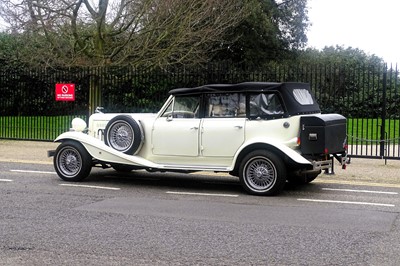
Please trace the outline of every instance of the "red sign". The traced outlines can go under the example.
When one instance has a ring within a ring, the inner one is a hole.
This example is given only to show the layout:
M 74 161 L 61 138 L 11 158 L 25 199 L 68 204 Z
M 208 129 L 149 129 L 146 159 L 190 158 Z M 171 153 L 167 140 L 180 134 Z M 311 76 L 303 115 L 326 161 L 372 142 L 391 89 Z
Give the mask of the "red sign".
M 56 84 L 56 90 L 55 97 L 56 101 L 75 101 L 75 84 L 67 84 L 60 83 Z

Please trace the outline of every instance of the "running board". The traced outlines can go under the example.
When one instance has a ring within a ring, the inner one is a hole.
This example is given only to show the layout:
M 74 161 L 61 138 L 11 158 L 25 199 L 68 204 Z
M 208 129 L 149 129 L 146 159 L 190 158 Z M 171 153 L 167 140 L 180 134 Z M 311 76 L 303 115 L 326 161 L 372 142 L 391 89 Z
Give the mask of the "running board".
M 196 166 L 194 165 L 190 166 L 184 165 L 164 164 L 160 164 L 158 169 L 163 170 L 178 170 L 197 171 L 204 171 L 223 172 L 227 172 L 232 171 L 232 169 L 228 167 L 216 166 Z

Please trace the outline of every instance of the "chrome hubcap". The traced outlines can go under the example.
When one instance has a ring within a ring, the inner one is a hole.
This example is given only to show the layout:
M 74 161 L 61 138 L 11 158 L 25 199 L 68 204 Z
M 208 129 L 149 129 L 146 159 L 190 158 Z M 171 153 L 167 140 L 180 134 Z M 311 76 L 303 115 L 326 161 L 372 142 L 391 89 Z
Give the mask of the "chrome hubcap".
M 276 169 L 273 163 L 267 159 L 263 157 L 257 157 L 250 161 L 246 166 L 245 171 L 246 181 L 251 188 L 255 190 L 267 190 L 271 188 L 275 183 L 277 174 Z
M 59 154 L 58 161 L 59 169 L 64 175 L 72 177 L 78 174 L 82 166 L 81 156 L 80 156 L 79 152 L 74 149 L 75 148 L 65 147 Z
M 122 151 L 126 150 L 132 145 L 134 137 L 132 128 L 127 124 L 125 123 L 116 123 L 111 129 L 109 134 L 110 146 L 116 149 L 117 150 Z

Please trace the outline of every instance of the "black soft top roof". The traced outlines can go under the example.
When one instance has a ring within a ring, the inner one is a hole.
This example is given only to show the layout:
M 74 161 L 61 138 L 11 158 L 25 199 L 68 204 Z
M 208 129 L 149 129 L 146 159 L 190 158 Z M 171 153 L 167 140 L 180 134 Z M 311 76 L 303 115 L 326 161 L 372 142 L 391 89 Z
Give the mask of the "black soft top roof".
M 173 95 L 187 95 L 192 94 L 213 93 L 236 92 L 265 92 L 272 91 L 280 93 L 282 97 L 287 110 L 290 115 L 313 113 L 319 113 L 321 112 L 318 104 L 313 96 L 308 83 L 290 82 L 279 83 L 273 82 L 243 82 L 245 83 L 231 84 L 212 84 L 191 88 L 180 88 L 171 90 L 169 93 Z M 300 94 L 306 90 L 310 100 L 303 100 Z
M 230 92 L 241 91 L 239 92 L 246 91 L 260 91 L 275 90 L 280 87 L 286 83 L 266 82 L 243 82 L 245 83 L 231 84 L 213 84 L 203 85 L 198 87 L 188 88 L 180 88 L 171 90 L 169 93 L 174 95 L 187 94 L 207 93 L 208 92 L 212 93 L 215 92 Z

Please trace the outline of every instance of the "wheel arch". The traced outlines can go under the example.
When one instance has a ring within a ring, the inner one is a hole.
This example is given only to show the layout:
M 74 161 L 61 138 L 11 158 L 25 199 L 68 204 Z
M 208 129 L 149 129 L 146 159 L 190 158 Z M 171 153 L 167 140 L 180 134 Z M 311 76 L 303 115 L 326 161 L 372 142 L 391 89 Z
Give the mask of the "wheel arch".
M 249 153 L 255 150 L 267 150 L 272 152 L 281 158 L 284 163 L 286 167 L 302 167 L 311 165 L 311 163 L 299 154 L 286 146 L 283 148 L 273 144 L 265 142 L 256 142 L 245 146 L 240 150 L 236 156 L 234 163 L 232 174 L 238 173 L 240 165 L 244 157 Z
M 67 133 L 70 133 L 68 132 L 66 133 L 64 133 L 57 138 L 54 142 L 62 144 L 67 143 L 75 143 L 83 147 L 86 151 L 91 156 L 93 160 L 96 160 L 96 155 L 92 153 L 90 149 L 88 149 L 87 145 L 85 142 L 78 138 L 74 138 L 74 136 L 68 136 Z M 72 132 L 73 135 L 76 132 Z M 61 136 L 64 135 L 66 136 Z M 77 136 L 79 136 L 78 134 Z
M 89 152 L 83 143 L 80 141 L 71 137 L 58 137 L 54 142 L 62 144 L 62 143 L 66 143 L 70 142 L 77 143 L 83 147 Z
M 95 158 L 95 157 L 86 146 L 85 143 L 80 141 L 81 140 L 74 139 L 70 137 L 67 137 L 63 138 L 57 138 L 54 142 L 62 144 L 73 143 L 77 144 L 78 145 L 82 146 L 83 150 L 84 148 L 88 154 L 93 158 Z

